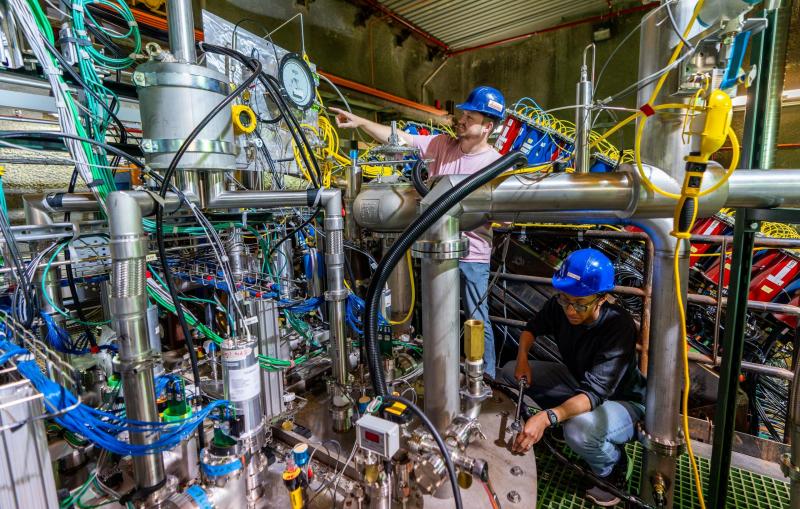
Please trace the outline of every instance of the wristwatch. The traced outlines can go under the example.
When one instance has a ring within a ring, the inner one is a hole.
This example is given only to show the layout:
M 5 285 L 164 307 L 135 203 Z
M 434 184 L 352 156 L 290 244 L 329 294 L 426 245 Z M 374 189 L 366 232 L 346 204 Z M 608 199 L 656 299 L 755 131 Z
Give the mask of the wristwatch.
M 558 426 L 559 424 L 559 420 L 556 414 L 553 410 L 548 409 L 546 412 L 550 424 L 550 428 L 554 428 Z

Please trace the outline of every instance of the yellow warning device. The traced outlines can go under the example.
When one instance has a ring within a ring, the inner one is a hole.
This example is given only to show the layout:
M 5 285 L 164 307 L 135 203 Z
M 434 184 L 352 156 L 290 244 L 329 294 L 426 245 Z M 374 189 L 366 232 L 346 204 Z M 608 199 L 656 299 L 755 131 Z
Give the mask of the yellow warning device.
M 249 106 L 238 104 L 232 106 L 232 118 L 235 135 L 249 134 L 256 130 L 257 124 L 257 119 L 255 113 Z

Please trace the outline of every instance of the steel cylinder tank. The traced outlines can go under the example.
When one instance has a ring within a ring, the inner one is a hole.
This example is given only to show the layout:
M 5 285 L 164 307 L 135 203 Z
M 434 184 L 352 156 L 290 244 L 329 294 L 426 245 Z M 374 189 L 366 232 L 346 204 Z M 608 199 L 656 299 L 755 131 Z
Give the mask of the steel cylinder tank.
M 139 66 L 133 74 L 133 81 L 137 88 L 143 133 L 141 146 L 148 164 L 154 169 L 164 169 L 168 167 L 176 152 L 191 132 L 230 92 L 230 86 L 225 75 L 215 70 L 196 64 L 166 61 L 169 54 L 161 52 L 155 55 L 156 59 L 151 60 Z M 211 119 L 190 145 L 178 164 L 178 169 L 203 170 L 226 170 L 235 168 L 236 153 L 230 108 L 225 108 Z M 157 61 L 160 56 L 164 61 Z
M 223 342 L 221 346 L 224 386 L 225 397 L 235 405 L 237 415 L 242 417 L 243 421 L 237 437 L 241 439 L 253 437 L 263 429 L 264 423 L 264 415 L 261 396 L 261 376 L 259 364 L 256 355 L 258 346 L 255 340 L 248 341 L 242 340 L 236 341 L 229 339 Z

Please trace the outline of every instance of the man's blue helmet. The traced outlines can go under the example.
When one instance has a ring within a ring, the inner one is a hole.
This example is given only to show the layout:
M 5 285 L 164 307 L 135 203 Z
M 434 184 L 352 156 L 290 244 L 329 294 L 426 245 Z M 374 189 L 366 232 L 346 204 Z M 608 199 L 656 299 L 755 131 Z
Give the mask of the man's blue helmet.
M 470 92 L 466 102 L 457 105 L 456 108 L 466 111 L 473 111 L 481 113 L 493 119 L 502 119 L 505 111 L 505 102 L 504 97 L 500 91 L 492 87 L 486 86 L 478 86 Z
M 572 252 L 564 261 L 558 271 L 552 278 L 553 286 L 559 291 L 575 297 L 583 297 L 611 291 L 615 286 L 614 282 L 615 272 L 612 262 L 601 252 L 595 249 L 588 248 Z

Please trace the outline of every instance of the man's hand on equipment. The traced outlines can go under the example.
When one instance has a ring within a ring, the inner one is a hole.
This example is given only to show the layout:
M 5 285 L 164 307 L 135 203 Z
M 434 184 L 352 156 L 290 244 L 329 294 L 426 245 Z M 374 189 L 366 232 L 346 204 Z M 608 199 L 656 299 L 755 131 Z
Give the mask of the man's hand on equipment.
M 355 129 L 363 126 L 363 119 L 360 117 L 351 113 L 338 108 L 330 107 L 329 110 L 336 114 L 337 127 L 342 128 L 348 128 Z
M 523 429 L 517 436 L 515 442 L 512 447 L 512 452 L 525 453 L 529 451 L 531 447 L 540 441 L 544 432 L 550 425 L 549 421 L 545 412 L 539 412 L 527 420 Z
M 530 366 L 527 358 L 518 358 L 515 369 L 514 376 L 517 381 L 521 380 L 524 376 L 527 380 L 527 382 L 529 385 L 532 379 L 532 374 Z

